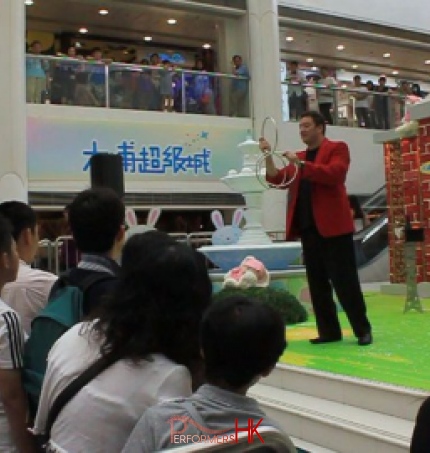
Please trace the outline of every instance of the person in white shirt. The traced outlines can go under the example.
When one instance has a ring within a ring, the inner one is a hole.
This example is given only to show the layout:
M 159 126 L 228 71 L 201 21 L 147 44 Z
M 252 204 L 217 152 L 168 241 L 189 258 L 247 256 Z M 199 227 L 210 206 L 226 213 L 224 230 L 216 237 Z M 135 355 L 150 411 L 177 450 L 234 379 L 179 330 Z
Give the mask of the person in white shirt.
M 204 258 L 187 245 L 176 242 L 165 233 L 151 231 L 134 235 L 125 243 L 122 259 L 122 271 L 115 294 L 100 307 L 99 316 L 95 321 L 78 324 L 61 337 L 50 351 L 47 368 L 34 428 L 36 434 L 44 433 L 50 408 L 62 390 L 102 355 L 113 353 L 121 358 L 79 391 L 62 410 L 52 427 L 49 445 L 53 451 L 104 453 L 119 453 L 139 418 L 149 407 L 165 399 L 190 396 L 192 389 L 192 371 L 202 363 L 198 341 L 198 326 L 203 313 L 211 301 L 212 286 L 208 276 Z
M 318 90 L 318 97 L 319 111 L 323 116 L 327 124 L 333 125 L 333 119 L 331 111 L 333 107 L 334 97 L 334 90 L 331 88 L 336 87 L 337 83 L 334 77 L 330 76 L 330 71 L 325 67 L 321 67 L 321 79 L 319 80 L 319 84 L 326 86 Z
M 369 99 L 368 101 L 369 93 L 367 87 L 361 85 L 361 76 L 357 74 L 354 78 L 354 88 L 355 90 L 352 95 L 355 99 L 355 112 L 357 120 L 358 127 L 370 128 L 369 105 Z
M 0 299 L 0 452 L 9 453 L 31 453 L 35 452 L 32 439 L 26 427 L 27 413 L 27 403 L 25 393 L 23 389 L 21 373 L 24 336 L 18 314 Z M 8 283 L 14 280 L 17 274 L 19 261 L 15 243 L 12 237 L 12 229 L 8 221 L 0 214 L 0 290 Z
M 33 209 L 25 203 L 17 201 L 10 201 L 0 204 L 0 214 L 7 218 L 11 224 L 13 229 L 12 233 L 16 244 L 20 261 L 17 277 L 15 281 L 6 285 L 1 292 L 1 296 L 4 301 L 20 315 L 23 328 L 26 334 L 29 335 L 31 330 L 31 323 L 36 315 L 46 306 L 52 286 L 57 281 L 57 276 L 53 274 L 37 269 L 33 269 L 30 265 L 34 260 L 38 250 L 38 228 L 36 215 Z

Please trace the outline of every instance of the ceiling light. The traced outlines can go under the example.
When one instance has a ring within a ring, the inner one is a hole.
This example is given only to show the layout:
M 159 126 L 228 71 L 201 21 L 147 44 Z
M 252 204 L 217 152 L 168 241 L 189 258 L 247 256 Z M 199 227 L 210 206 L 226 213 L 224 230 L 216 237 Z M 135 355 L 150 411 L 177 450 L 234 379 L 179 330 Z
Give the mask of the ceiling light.
M 26 6 L 30 6 L 34 4 L 34 1 L 32 0 L 25 0 L 24 2 Z
M 108 15 L 109 13 L 110 12 L 106 9 L 100 9 L 99 12 L 100 15 L 105 16 L 103 15 Z
M 83 27 L 79 29 L 79 33 L 84 34 L 88 33 L 88 29 L 84 27 Z
M 427 65 L 430 65 L 430 60 L 425 60 L 425 62 L 423 62 Z
M 357 64 L 353 64 L 352 67 L 353 69 L 357 69 L 358 67 L 358 65 Z
M 152 41 L 153 38 L 150 36 L 145 36 L 143 39 L 148 42 L 151 41 Z
M 205 49 L 210 49 L 211 48 L 211 44 L 207 43 L 206 43 L 201 46 Z
M 313 66 L 312 69 L 314 71 L 316 71 L 318 68 L 315 66 Z
M 82 44 L 80 42 L 76 42 L 75 45 L 76 48 L 81 48 L 82 46 Z
M 286 39 L 286 41 L 290 42 L 294 41 L 294 37 L 290 36 L 287 36 Z
M 347 88 L 347 85 L 346 84 L 342 84 L 341 87 L 342 88 Z
M 391 54 L 389 53 L 384 53 L 383 56 L 385 58 L 390 58 L 391 56 Z
M 337 50 L 341 51 L 345 49 L 345 46 L 343 45 L 338 45 L 337 48 Z
M 399 71 L 395 70 L 393 71 L 392 72 L 393 75 L 398 75 L 399 73 Z
M 307 58 L 307 60 L 305 60 L 309 63 L 311 63 L 315 60 L 312 58 Z
M 168 24 L 173 25 L 177 23 L 177 20 L 172 18 L 170 19 L 168 19 L 167 22 Z

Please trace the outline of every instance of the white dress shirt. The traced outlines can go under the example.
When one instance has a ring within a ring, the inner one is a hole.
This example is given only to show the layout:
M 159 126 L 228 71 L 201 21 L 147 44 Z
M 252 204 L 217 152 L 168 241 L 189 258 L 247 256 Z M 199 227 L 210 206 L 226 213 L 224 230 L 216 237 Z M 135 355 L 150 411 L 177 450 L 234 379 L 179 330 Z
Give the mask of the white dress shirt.
M 5 303 L 13 309 L 19 314 L 23 329 L 28 336 L 31 330 L 31 323 L 36 315 L 46 306 L 51 289 L 57 279 L 56 275 L 38 269 L 34 269 L 21 260 L 16 280 L 13 282 L 6 284 L 1 292 L 1 296 Z

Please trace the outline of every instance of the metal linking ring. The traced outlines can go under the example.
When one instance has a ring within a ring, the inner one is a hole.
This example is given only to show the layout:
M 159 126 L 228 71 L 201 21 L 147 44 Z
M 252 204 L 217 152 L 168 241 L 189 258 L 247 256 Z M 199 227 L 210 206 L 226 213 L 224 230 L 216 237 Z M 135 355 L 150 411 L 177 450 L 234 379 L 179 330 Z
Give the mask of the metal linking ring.
M 261 137 L 265 137 L 266 126 L 269 121 L 273 124 L 275 132 L 275 138 L 273 146 L 272 151 L 266 151 L 257 159 L 256 164 L 256 176 L 261 185 L 267 189 L 274 188 L 278 189 L 282 189 L 286 188 L 294 181 L 297 176 L 299 169 L 297 165 L 293 164 L 295 168 L 293 176 L 288 180 L 286 174 L 280 184 L 273 184 L 266 181 L 266 172 L 264 167 L 264 163 L 267 156 L 271 156 L 272 158 L 276 158 L 282 162 L 283 168 L 292 164 L 285 158 L 281 152 L 277 152 L 276 150 L 278 143 L 278 130 L 276 121 L 271 117 L 269 116 L 264 119 L 262 126 L 261 133 Z

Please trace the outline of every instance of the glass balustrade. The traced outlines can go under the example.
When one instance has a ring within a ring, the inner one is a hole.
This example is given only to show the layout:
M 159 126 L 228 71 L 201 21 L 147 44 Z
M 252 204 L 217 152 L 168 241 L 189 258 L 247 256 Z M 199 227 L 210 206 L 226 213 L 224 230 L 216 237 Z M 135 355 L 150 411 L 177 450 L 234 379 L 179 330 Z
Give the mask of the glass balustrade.
M 88 60 L 34 55 L 26 55 L 26 90 L 28 103 L 45 103 L 66 105 L 156 111 L 244 117 L 249 117 L 249 78 L 212 72 L 203 72 L 180 69 L 171 65 L 157 66 L 148 66 L 101 62 Z
M 399 126 L 405 113 L 406 97 L 401 95 L 389 92 L 385 93 L 370 91 L 365 88 L 349 88 L 333 86 L 329 87 L 319 84 L 297 84 L 285 82 L 282 85 L 283 109 L 283 120 L 288 121 L 297 121 L 305 110 L 317 110 L 325 117 L 327 123 L 339 126 L 368 128 L 369 129 L 390 129 Z

